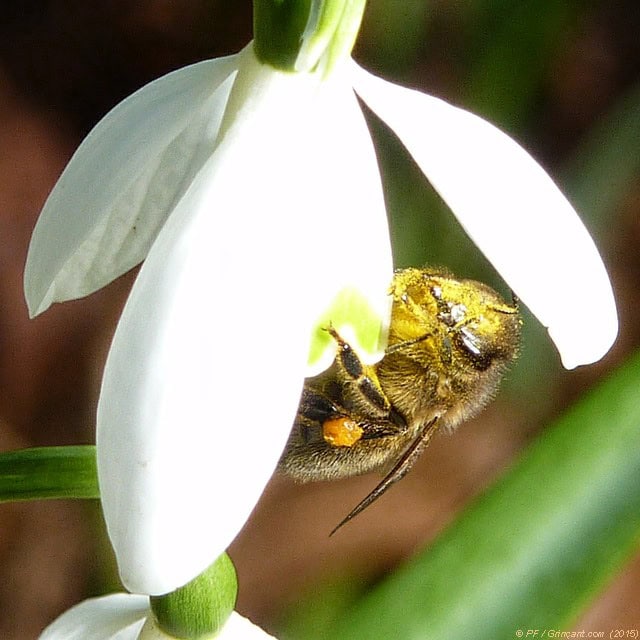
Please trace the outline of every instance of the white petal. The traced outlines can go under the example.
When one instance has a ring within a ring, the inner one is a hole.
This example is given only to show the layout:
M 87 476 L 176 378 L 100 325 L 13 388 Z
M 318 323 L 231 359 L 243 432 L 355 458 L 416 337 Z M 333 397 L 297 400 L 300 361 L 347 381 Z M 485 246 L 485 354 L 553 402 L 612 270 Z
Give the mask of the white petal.
M 232 194 L 214 197 L 225 188 L 212 175 L 214 167 L 207 166 L 156 240 L 143 266 L 120 320 L 106 366 L 98 412 L 98 464 L 103 509 L 124 584 L 132 591 L 155 594 L 171 591 L 197 575 L 225 549 L 243 525 L 274 468 L 293 419 L 303 374 L 306 331 L 299 310 L 279 301 L 282 286 L 288 288 L 286 250 L 269 256 L 266 241 L 274 232 L 265 216 L 248 224 L 244 212 L 223 204 Z M 223 205 L 228 219 L 225 232 L 218 213 Z
M 234 611 L 233 611 L 223 627 L 215 637 L 218 640 L 266 640 L 274 638 L 259 627 L 255 625 L 250 621 Z M 168 635 L 161 630 L 153 617 L 150 617 L 146 622 L 139 637 L 140 640 L 168 640 L 174 637 Z
M 324 219 L 317 219 L 318 183 L 323 181 L 312 161 L 307 167 L 308 110 L 315 91 L 314 83 L 298 83 L 296 76 L 271 71 L 253 80 L 252 100 L 225 136 L 157 238 L 138 276 L 118 327 L 106 367 L 98 413 L 98 468 L 105 516 L 124 584 L 132 591 L 159 594 L 175 589 L 197 575 L 229 545 L 250 513 L 279 458 L 295 415 L 304 374 L 310 327 L 323 301 L 317 292 L 324 280 L 325 261 L 334 258 L 334 248 L 323 243 L 329 234 L 340 251 L 342 239 L 350 249 L 350 238 L 341 236 L 339 215 L 345 211 L 322 211 Z
M 159 229 L 211 152 L 231 85 L 230 76 L 235 69 L 236 55 L 227 58 L 205 61 L 173 72 L 147 85 L 119 104 L 100 121 L 77 150 L 48 198 L 33 233 L 25 273 L 25 291 L 31 315 L 43 312 L 52 302 L 77 298 L 97 290 L 134 266 L 144 258 Z
M 105 514 L 124 583 L 132 590 L 158 594 L 174 589 L 195 576 L 226 548 L 246 520 L 279 458 L 297 407 L 304 370 L 310 326 L 344 276 L 333 264 L 344 265 L 349 278 L 370 277 L 352 235 L 364 230 L 349 220 L 356 202 L 343 176 L 338 200 L 330 197 L 335 170 L 309 130 L 310 110 L 316 104 L 317 84 L 286 74 L 258 71 L 250 79 L 250 106 L 232 123 L 222 142 L 158 237 L 139 275 L 117 330 L 105 373 L 98 418 L 99 471 Z M 371 197 L 372 217 L 358 211 L 356 219 L 382 234 L 380 202 Z M 380 279 L 379 297 L 383 299 L 390 274 L 390 256 L 379 256 L 388 269 Z M 333 135 L 332 156 L 345 152 Z M 320 108 L 316 114 L 323 127 L 329 117 Z M 355 104 L 353 93 L 345 85 L 343 94 Z M 338 161 L 339 171 L 352 169 Z M 376 183 L 366 185 L 376 194 Z
M 349 69 L 334 70 L 329 81 L 321 81 L 321 74 L 276 74 L 256 63 L 251 66 L 252 49 L 248 47 L 242 54 L 245 63 L 243 75 L 239 76 L 229 101 L 230 110 L 240 119 L 245 109 L 263 109 L 261 120 L 254 123 L 257 138 L 262 135 L 260 122 L 272 131 L 273 142 L 265 141 L 264 145 L 273 145 L 273 155 L 265 159 L 262 168 L 256 163 L 259 171 L 273 170 L 277 180 L 282 180 L 295 210 L 290 224 L 299 226 L 309 245 L 301 247 L 303 260 L 308 264 L 307 277 L 315 276 L 314 282 L 308 281 L 306 289 L 313 291 L 314 306 L 321 311 L 329 308 L 338 291 L 348 289 L 357 291 L 379 323 L 387 320 L 390 314 L 388 290 L 394 272 L 385 203 L 375 149 L 359 103 L 352 89 Z M 359 317 L 329 319 L 337 330 L 344 331 L 344 335 L 368 362 L 378 361 L 384 349 L 386 327 L 382 327 L 381 345 L 377 351 L 360 343 Z M 330 365 L 334 352 L 322 363 L 316 363 L 315 373 Z M 275 165 L 277 151 L 283 158 L 281 167 Z M 291 147 L 284 146 L 280 139 L 286 136 Z M 289 237 L 295 238 L 293 226 Z M 222 131 L 230 118 L 225 118 Z
M 63 614 L 44 630 L 39 640 L 136 640 L 149 612 L 149 598 L 145 596 L 119 593 L 87 600 L 73 607 Z
M 357 324 L 359 320 L 365 321 L 363 310 L 361 317 L 352 310 L 327 320 L 356 349 L 363 360 L 371 364 L 381 358 L 386 344 L 386 323 L 390 315 L 390 298 L 388 291 L 393 274 L 393 267 L 386 210 L 379 169 L 373 143 L 359 103 L 346 78 L 334 75 L 329 82 L 323 84 L 309 111 L 305 145 L 312 152 L 304 159 L 303 170 L 309 174 L 308 185 L 301 190 L 300 205 L 313 225 L 313 241 L 321 249 L 314 258 L 317 277 L 314 286 L 316 303 L 321 311 L 330 305 L 338 289 L 352 289 L 364 298 L 373 318 L 384 324 L 377 345 L 365 345 L 361 339 L 362 327 Z M 331 341 L 331 347 L 306 375 L 315 375 L 329 366 L 335 355 L 335 344 Z M 304 183 L 301 175 L 296 181 Z
M 242 640 L 265 639 L 274 638 L 259 627 L 246 618 L 234 611 L 217 637 L 221 640 Z
M 617 336 L 618 321 L 611 285 L 599 254 L 590 236 L 570 204 L 546 173 L 529 154 L 508 136 L 481 118 L 438 99 L 379 79 L 353 64 L 355 90 L 376 114 L 396 133 L 435 188 L 451 208 L 465 229 L 517 294 L 548 330 L 567 368 L 596 361 L 607 352 Z
M 276 464 L 293 421 L 303 377 L 310 326 L 343 282 L 370 283 L 370 271 L 378 275 L 376 295 L 385 306 L 391 263 L 379 181 L 366 181 L 363 176 L 378 175 L 370 143 L 368 160 L 361 148 L 354 156 L 339 127 L 326 139 L 327 124 L 337 114 L 329 101 L 317 100 L 317 81 L 250 68 L 246 88 L 244 74 L 234 92 L 249 91 L 250 100 L 241 100 L 236 92 L 229 102 L 240 100 L 239 115 L 228 126 L 220 147 L 199 175 L 155 242 L 134 286 L 117 331 L 105 373 L 98 415 L 98 454 L 103 507 L 124 583 L 130 590 L 155 594 L 172 590 L 196 576 L 226 548 L 246 520 Z M 386 249 L 371 270 L 358 244 L 370 232 L 386 240 Z M 345 84 L 342 102 L 350 102 L 349 123 L 363 131 L 364 123 L 355 120 L 355 96 Z M 349 160 L 362 162 L 366 168 L 355 174 Z M 342 171 L 354 173 L 355 192 Z

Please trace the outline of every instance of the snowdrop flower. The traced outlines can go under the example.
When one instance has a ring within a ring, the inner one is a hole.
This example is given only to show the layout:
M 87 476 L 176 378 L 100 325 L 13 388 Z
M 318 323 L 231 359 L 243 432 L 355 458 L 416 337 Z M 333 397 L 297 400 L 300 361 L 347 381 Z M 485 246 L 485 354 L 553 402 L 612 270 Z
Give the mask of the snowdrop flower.
M 393 130 L 476 243 L 526 305 L 548 329 L 567 368 L 597 360 L 608 350 L 617 333 L 617 317 L 609 280 L 593 242 L 570 204 L 543 169 L 512 139 L 481 118 L 429 95 L 382 80 L 306 35 L 293 72 L 278 70 L 266 60 L 257 38 L 239 54 L 186 67 L 152 82 L 114 108 L 82 143 L 50 195 L 33 234 L 24 280 L 31 314 L 42 313 L 51 303 L 89 294 L 144 260 L 117 328 L 106 366 L 98 411 L 97 437 L 99 478 L 104 512 L 123 582 L 133 593 L 164 594 L 191 580 L 228 546 L 248 517 L 278 461 L 295 414 L 303 377 L 324 368 L 333 357 L 316 338 L 309 356 L 310 335 L 331 322 L 369 362 L 381 356 L 388 313 L 387 288 L 393 273 L 383 193 L 373 144 L 358 101 L 359 97 Z
M 119 593 L 87 600 L 71 608 L 47 627 L 41 635 L 39 640 L 137 640 L 170 640 L 171 636 L 164 633 L 158 628 L 150 614 L 149 596 Z M 233 612 L 216 638 L 220 640 L 266 640 L 273 637 L 237 613 Z

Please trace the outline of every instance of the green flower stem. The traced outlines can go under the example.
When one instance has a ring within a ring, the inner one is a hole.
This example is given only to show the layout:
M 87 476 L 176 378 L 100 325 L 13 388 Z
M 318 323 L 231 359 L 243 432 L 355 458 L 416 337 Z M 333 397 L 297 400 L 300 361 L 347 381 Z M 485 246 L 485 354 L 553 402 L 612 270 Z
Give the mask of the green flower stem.
M 333 37 L 328 44 L 325 57 L 325 73 L 329 73 L 337 63 L 350 55 L 358 35 L 366 3 L 366 0 L 346 0 L 343 13 L 339 22 L 337 23 Z
M 255 51 L 259 60 L 279 70 L 305 72 L 321 66 L 325 74 L 330 72 L 336 62 L 350 54 L 359 29 L 366 0 L 254 0 L 254 31 Z
M 322 636 L 327 638 L 412 639 L 470 638 L 484 640 L 513 637 L 517 629 L 567 628 L 638 547 L 640 537 L 640 352 L 545 432 L 507 475 L 470 507 L 431 547 L 370 591 L 350 609 L 340 613 L 338 626 Z
M 151 607 L 160 629 L 176 638 L 191 640 L 202 640 L 215 637 L 233 611 L 237 597 L 237 576 L 232 561 L 225 552 L 205 571 L 188 584 L 167 595 L 151 597 Z
M 7 452 L 0 454 L 0 502 L 41 499 L 64 498 L 99 498 L 99 490 L 97 476 L 95 446 L 81 446 L 53 447 L 32 448 Z

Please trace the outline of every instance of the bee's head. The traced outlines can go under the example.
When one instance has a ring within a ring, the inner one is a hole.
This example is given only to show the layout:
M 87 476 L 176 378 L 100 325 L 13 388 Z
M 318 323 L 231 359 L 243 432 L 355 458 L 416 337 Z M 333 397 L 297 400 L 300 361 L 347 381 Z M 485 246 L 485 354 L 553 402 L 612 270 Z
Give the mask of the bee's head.
M 458 280 L 443 272 L 412 269 L 397 272 L 392 293 L 394 300 L 392 325 L 395 330 L 391 349 L 395 351 L 416 344 L 429 341 L 441 349 L 443 359 L 467 362 L 477 370 L 486 370 L 495 362 L 507 363 L 515 357 L 519 346 L 521 320 L 516 301 L 510 305 L 489 286 L 473 280 Z

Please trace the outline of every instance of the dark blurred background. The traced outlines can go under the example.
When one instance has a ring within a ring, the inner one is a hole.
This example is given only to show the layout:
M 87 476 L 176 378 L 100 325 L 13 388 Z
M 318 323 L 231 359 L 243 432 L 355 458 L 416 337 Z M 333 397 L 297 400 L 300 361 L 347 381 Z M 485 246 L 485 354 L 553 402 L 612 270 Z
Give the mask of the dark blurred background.
M 467 502 L 495 479 L 539 429 L 639 345 L 640 257 L 640 6 L 637 1 L 521 0 L 371 0 L 354 56 L 366 67 L 397 82 L 417 87 L 472 109 L 501 126 L 533 152 L 564 187 L 596 237 L 613 279 L 620 311 L 621 331 L 617 345 L 602 363 L 573 372 L 562 371 L 554 351 L 534 319 L 527 318 L 523 350 L 498 399 L 479 418 L 435 442 L 411 474 L 388 495 L 329 540 L 327 533 L 377 482 L 372 475 L 336 483 L 298 486 L 276 477 L 231 551 L 240 575 L 239 610 L 275 633 L 291 609 L 320 591 L 331 594 L 331 585 L 371 583 L 430 541 Z M 22 291 L 22 273 L 30 234 L 40 209 L 68 159 L 89 129 L 117 102 L 148 81 L 184 64 L 240 50 L 251 37 L 251 2 L 144 0 L 3 0 L 0 13 L 0 449 L 7 450 L 36 445 L 92 443 L 97 395 L 106 350 L 133 276 L 129 274 L 88 299 L 55 306 L 38 319 L 29 321 Z M 52 618 L 82 598 L 117 587 L 97 504 L 62 501 L 0 505 L 0 639 L 32 639 Z M 386 185 L 397 266 L 440 264 L 463 276 L 478 277 L 506 289 L 423 180 L 397 141 L 372 118 Z M 623 571 L 576 624 L 576 629 L 603 630 L 640 627 L 640 557 Z

